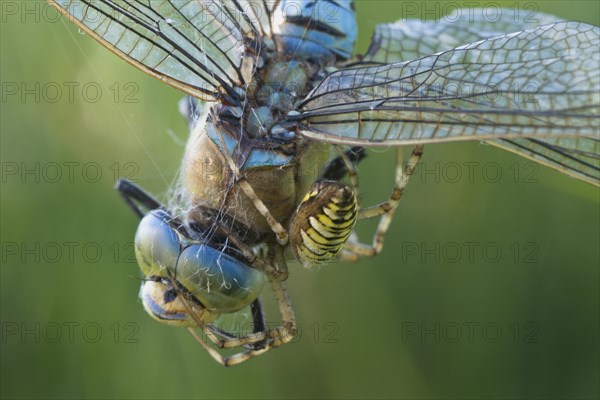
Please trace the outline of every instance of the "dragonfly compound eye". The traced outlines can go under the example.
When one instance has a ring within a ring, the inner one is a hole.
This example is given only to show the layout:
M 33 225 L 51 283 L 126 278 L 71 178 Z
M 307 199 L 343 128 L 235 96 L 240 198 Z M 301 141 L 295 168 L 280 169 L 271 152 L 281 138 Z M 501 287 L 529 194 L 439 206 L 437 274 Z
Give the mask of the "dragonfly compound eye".
M 265 274 L 260 270 L 250 267 L 221 248 L 215 248 L 188 238 L 182 232 L 177 230 L 172 217 L 163 210 L 154 210 L 145 216 L 139 224 L 135 239 L 135 249 L 137 260 L 146 280 L 142 286 L 140 295 L 146 309 L 154 318 L 162 320 L 182 320 L 176 313 L 183 313 L 187 310 L 181 308 L 182 304 L 176 297 L 185 296 L 189 305 L 201 307 L 211 313 L 218 314 L 238 311 L 251 303 L 259 296 L 266 280 Z
M 296 210 L 290 226 L 290 239 L 292 250 L 298 260 L 306 267 L 329 261 L 335 257 L 343 247 L 351 234 L 357 218 L 357 202 L 355 194 L 351 187 L 340 182 L 328 181 L 318 181 L 313 185 Z
M 177 232 L 168 222 L 172 219 L 167 212 L 160 210 L 153 210 L 144 217 L 138 226 L 135 237 L 135 252 L 138 263 L 145 277 L 158 276 L 167 277 L 167 268 L 175 266 L 181 249 L 181 243 L 180 236 Z
M 237 311 L 253 302 L 260 294 L 266 280 L 266 276 L 262 271 L 250 267 L 222 251 L 203 244 L 194 244 L 185 248 L 181 253 L 176 268 L 176 279 L 205 307 L 212 312 L 225 313 Z

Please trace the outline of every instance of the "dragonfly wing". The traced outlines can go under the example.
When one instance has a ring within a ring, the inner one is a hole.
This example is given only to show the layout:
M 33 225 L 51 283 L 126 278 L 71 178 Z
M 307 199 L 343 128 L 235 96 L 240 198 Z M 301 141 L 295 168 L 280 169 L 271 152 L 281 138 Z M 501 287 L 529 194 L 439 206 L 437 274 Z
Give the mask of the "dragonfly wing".
M 488 39 L 411 61 L 386 65 L 343 69 L 328 75 L 299 105 L 300 112 L 291 114 L 288 119 L 299 124 L 300 131 L 306 136 L 323 142 L 365 146 L 382 146 L 469 140 L 487 140 L 525 137 L 536 138 L 572 136 L 598 137 L 600 126 L 600 28 L 577 22 L 559 22 L 553 24 Z
M 381 24 L 377 26 L 369 49 L 361 61 L 365 63 L 391 63 L 414 59 L 454 48 L 464 44 L 478 41 L 512 32 L 533 28 L 537 26 L 558 22 L 559 18 L 549 14 L 539 13 L 528 15 L 524 10 L 512 9 L 501 9 L 491 23 L 488 9 L 459 9 L 437 21 L 405 20 L 393 23 Z M 489 140 L 488 143 L 533 160 L 587 182 L 598 185 L 600 181 L 599 141 L 593 138 L 580 137 L 576 138 L 544 139 L 527 139 L 521 138 Z
M 374 63 L 387 64 L 411 60 L 426 56 L 492 37 L 504 35 L 509 32 L 514 32 L 560 21 L 558 17 L 548 14 L 536 12 L 530 15 L 524 10 L 514 9 L 497 9 L 496 15 L 490 15 L 490 9 L 469 8 L 471 9 L 458 9 L 438 20 L 425 21 L 412 19 L 402 20 L 392 23 L 379 24 L 375 29 L 372 42 L 367 52 L 361 59 L 361 63 Z
M 597 138 L 579 137 L 574 138 L 540 139 L 526 139 L 522 138 L 510 139 L 502 139 L 486 142 L 493 145 L 515 153 L 519 155 L 530 159 L 592 184 L 600 185 L 600 142 Z
M 250 44 L 258 45 L 260 37 L 271 32 L 268 20 L 270 14 L 261 8 L 267 4 L 245 1 L 232 1 L 128 0 L 49 0 L 55 7 L 83 30 L 107 48 L 139 69 L 190 95 L 203 100 L 214 101 L 227 97 L 231 102 L 239 101 L 241 95 L 233 89 L 248 82 L 254 70 L 254 59 L 249 48 Z

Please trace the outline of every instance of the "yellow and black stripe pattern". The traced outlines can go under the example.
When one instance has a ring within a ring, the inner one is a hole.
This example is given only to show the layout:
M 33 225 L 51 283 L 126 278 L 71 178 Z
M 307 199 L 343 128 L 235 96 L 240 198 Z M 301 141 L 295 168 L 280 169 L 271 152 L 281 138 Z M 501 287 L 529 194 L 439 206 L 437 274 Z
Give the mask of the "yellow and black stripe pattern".
M 296 258 L 306 267 L 326 262 L 335 257 L 343 247 L 351 234 L 357 218 L 357 201 L 354 192 L 350 186 L 340 182 L 322 180 L 317 182 L 313 185 L 296 210 L 290 225 L 290 244 Z

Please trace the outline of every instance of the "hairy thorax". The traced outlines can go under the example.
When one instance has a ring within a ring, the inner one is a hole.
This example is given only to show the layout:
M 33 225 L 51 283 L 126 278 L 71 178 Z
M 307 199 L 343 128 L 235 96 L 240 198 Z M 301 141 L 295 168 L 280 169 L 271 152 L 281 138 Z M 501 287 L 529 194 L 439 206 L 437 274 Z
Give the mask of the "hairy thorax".
M 187 218 L 207 225 L 217 220 L 224 224 L 244 231 L 245 237 L 249 234 L 258 238 L 271 232 L 269 225 L 237 183 L 229 164 L 231 159 L 275 218 L 282 223 L 286 224 L 310 186 L 319 178 L 330 157 L 330 145 L 306 140 L 296 133 L 295 128 L 283 124 L 285 117 L 306 94 L 312 88 L 310 84 L 319 72 L 313 65 L 302 61 L 283 61 L 275 61 L 266 66 L 246 90 L 246 100 L 242 109 L 220 105 L 214 106 L 193 130 L 187 144 L 181 172 L 180 195 L 187 206 Z

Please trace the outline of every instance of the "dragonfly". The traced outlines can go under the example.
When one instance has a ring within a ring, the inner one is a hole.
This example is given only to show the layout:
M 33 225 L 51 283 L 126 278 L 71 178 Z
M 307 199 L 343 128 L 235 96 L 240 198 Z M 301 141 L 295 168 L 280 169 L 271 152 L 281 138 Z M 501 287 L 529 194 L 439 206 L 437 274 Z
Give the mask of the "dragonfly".
M 352 261 L 381 253 L 386 233 L 405 189 L 422 156 L 425 144 L 473 140 L 492 144 L 596 186 L 600 185 L 600 28 L 585 23 L 563 20 L 538 12 L 534 18 L 515 18 L 514 10 L 500 9 L 501 17 L 489 22 L 481 9 L 457 10 L 441 21 L 402 20 L 378 25 L 365 55 L 354 55 L 357 30 L 355 1 L 339 0 L 303 1 L 113 0 L 48 0 L 83 31 L 131 65 L 188 95 L 179 105 L 190 129 L 176 190 L 166 206 L 130 181 L 120 180 L 116 188 L 140 219 L 134 240 L 136 255 L 143 277 L 140 296 L 144 309 L 155 319 L 166 324 L 185 327 L 219 364 L 233 366 L 292 341 L 298 328 L 286 286 L 288 253 L 308 269 L 338 259 Z M 372 206 L 361 205 L 358 165 L 371 147 L 390 147 L 396 150 L 395 177 L 388 200 Z M 249 309 L 253 327 L 250 333 L 240 334 L 217 327 L 218 318 Z M 271 285 L 281 316 L 281 324 L 268 328 L 260 298 L 266 285 Z M 379 218 L 371 243 L 361 242 L 353 231 L 357 221 Z M 415 146 L 406 162 L 403 156 L 405 146 Z

